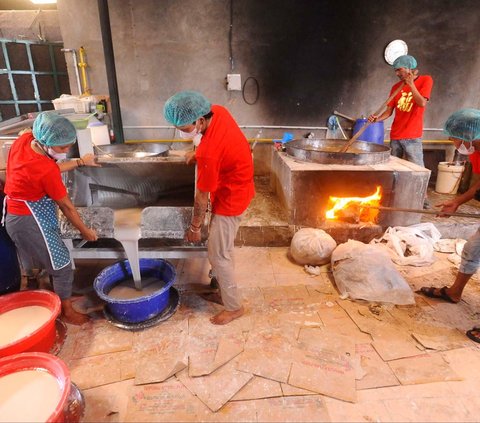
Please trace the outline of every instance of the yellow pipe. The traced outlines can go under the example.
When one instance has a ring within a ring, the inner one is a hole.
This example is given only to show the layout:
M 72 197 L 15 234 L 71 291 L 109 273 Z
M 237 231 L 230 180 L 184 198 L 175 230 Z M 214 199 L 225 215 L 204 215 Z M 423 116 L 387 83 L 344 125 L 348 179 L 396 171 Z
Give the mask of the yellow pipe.
M 126 140 L 125 143 L 178 143 L 184 143 L 188 142 L 188 140 L 182 139 L 147 139 L 137 140 L 131 139 L 133 140 Z M 271 143 L 274 141 L 271 139 L 258 139 L 254 138 L 252 139 L 246 139 L 250 142 L 258 141 L 258 143 Z
M 82 95 L 87 95 L 87 96 L 91 94 L 91 90 L 88 86 L 87 74 L 86 67 L 87 69 L 87 64 L 85 59 L 85 55 L 86 55 L 84 47 L 82 46 L 79 50 L 79 57 L 80 59 L 78 63 L 78 67 L 80 68 L 83 88 Z

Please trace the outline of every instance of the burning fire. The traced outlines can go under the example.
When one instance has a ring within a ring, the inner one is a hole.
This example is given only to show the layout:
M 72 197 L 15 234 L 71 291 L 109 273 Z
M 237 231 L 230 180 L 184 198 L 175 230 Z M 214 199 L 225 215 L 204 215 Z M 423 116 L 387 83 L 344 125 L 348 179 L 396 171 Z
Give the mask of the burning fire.
M 334 220 L 344 220 L 357 222 L 362 221 L 374 222 L 378 214 L 379 210 L 364 206 L 372 206 L 377 207 L 380 205 L 381 195 L 381 187 L 377 186 L 375 194 L 365 197 L 346 197 L 344 198 L 329 196 L 329 208 L 326 213 L 326 218 Z

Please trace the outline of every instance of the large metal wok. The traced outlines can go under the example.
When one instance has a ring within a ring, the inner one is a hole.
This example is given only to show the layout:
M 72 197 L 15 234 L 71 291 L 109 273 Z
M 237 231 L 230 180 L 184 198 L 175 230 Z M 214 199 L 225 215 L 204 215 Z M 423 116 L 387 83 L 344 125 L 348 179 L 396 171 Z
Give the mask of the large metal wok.
M 390 148 L 380 144 L 358 141 L 352 144 L 348 151 L 343 153 L 339 152 L 345 145 L 345 141 L 341 140 L 317 139 L 302 139 L 298 140 L 293 140 L 285 144 L 287 154 L 300 160 L 310 162 L 325 164 L 365 165 L 377 164 L 388 161 L 390 154 Z
M 135 144 L 118 144 L 95 146 L 95 153 L 98 157 L 127 158 L 140 158 L 149 157 L 168 156 L 169 145 L 165 145 L 156 143 L 137 143 Z

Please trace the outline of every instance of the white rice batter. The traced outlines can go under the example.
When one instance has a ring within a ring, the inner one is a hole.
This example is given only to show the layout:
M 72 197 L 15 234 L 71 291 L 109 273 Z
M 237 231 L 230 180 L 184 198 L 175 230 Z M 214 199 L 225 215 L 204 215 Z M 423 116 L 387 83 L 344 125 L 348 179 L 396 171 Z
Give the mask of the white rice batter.
M 61 398 L 61 393 L 59 384 L 56 378 L 48 372 L 44 370 L 23 370 L 0 377 L 0 422 L 45 422 L 55 410 Z
M 30 334 L 39 328 L 48 321 L 52 313 L 49 308 L 41 306 L 34 305 L 14 309 L 1 314 L 0 315 L 0 348 L 6 345 L 16 341 Z

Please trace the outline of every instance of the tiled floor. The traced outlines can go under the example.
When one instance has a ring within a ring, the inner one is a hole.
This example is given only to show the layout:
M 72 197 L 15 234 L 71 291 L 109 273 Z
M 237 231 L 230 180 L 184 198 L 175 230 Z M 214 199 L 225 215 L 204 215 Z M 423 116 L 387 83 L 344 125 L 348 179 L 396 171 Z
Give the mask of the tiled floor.
M 213 326 L 208 319 L 221 307 L 205 301 L 196 294 L 199 284 L 209 285 L 208 262 L 204 259 L 173 260 L 179 274 L 175 285 L 181 293 L 181 307 L 169 320 L 139 333 L 117 329 L 105 321 L 101 313 L 93 311 L 99 304 L 91 290 L 91 283 L 98 271 L 110 263 L 106 261 L 77 261 L 76 290 L 87 294 L 88 301 L 79 302 L 79 308 L 89 308 L 94 320 L 80 328 L 69 326 L 67 339 L 60 354 L 70 368 L 72 379 L 82 390 L 86 399 L 85 421 L 415 421 L 478 421 L 480 410 L 479 390 L 480 346 L 465 337 L 464 332 L 480 321 L 480 288 L 478 280 L 471 281 L 460 304 L 448 304 L 415 295 L 416 305 L 397 307 L 342 300 L 336 289 L 328 266 L 322 266 L 320 276 L 311 276 L 288 258 L 288 247 L 266 248 L 244 247 L 235 249 L 237 281 L 245 300 L 246 315 L 226 326 Z M 414 290 L 424 285 L 442 286 L 451 283 L 455 274 L 455 267 L 447 258 L 448 254 L 435 253 L 435 264 L 425 267 L 397 267 Z M 189 377 L 196 372 L 203 376 Z

